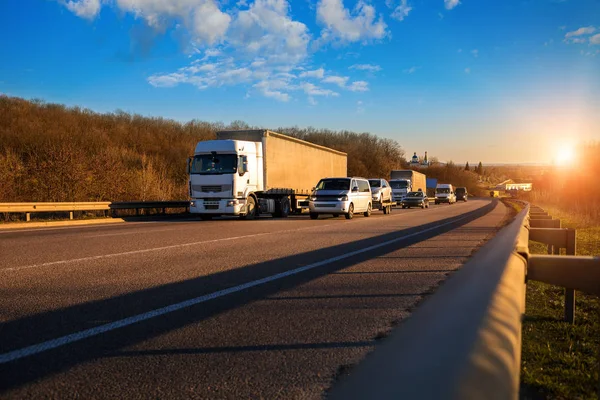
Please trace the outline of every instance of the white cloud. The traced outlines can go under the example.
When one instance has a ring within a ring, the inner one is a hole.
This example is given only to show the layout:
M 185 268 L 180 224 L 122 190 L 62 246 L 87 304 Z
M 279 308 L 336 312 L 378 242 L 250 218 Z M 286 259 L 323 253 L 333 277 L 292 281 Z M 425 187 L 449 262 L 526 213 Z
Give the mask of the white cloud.
M 408 5 L 408 0 L 401 0 L 400 4 L 395 8 L 391 15 L 391 17 L 399 21 L 403 21 L 409 14 L 412 9 L 413 8 Z
M 565 39 L 578 36 L 587 35 L 593 34 L 596 30 L 593 26 L 588 26 L 590 27 L 581 27 L 578 29 L 574 31 L 567 32 L 565 35 Z
M 318 102 L 311 96 L 308 97 L 308 102 L 311 106 L 315 106 L 318 105 Z
M 474 49 L 470 51 L 472 52 L 470 53 L 474 56 L 473 57 L 477 58 L 479 56 L 479 52 L 478 49 Z
M 364 81 L 354 81 L 348 88 L 349 90 L 354 91 L 358 91 L 362 92 L 367 91 L 369 90 L 368 86 L 368 82 Z
M 465 68 L 464 72 L 467 74 L 470 74 L 471 73 L 471 69 L 469 68 Z
M 403 70 L 403 72 L 408 74 L 412 74 L 417 71 L 420 67 L 416 66 L 413 66 L 407 69 Z
M 300 73 L 300 77 L 303 78 L 315 78 L 322 79 L 324 76 L 324 69 L 322 68 L 318 68 L 320 69 L 309 71 L 307 71 Z
M 100 0 L 70 0 L 65 3 L 65 5 L 68 9 L 79 17 L 89 19 L 94 19 L 100 11 L 101 5 Z
M 381 14 L 377 19 L 375 8 L 361 0 L 358 1 L 352 12 L 345 8 L 341 0 L 319 0 L 317 7 L 317 21 L 321 24 L 325 26 L 321 33 L 320 42 L 335 41 L 339 41 L 343 43 L 366 41 L 374 39 L 382 39 L 388 34 L 386 25 Z
M 231 17 L 220 10 L 213 1 L 206 1 L 194 9 L 193 24 L 193 30 L 196 40 L 206 43 L 210 45 L 219 41 L 223 38 L 228 28 L 231 21 Z
M 190 40 L 187 55 L 190 60 L 187 64 L 176 70 L 154 73 L 147 77 L 147 82 L 157 88 L 168 88 L 183 84 L 192 85 L 201 90 L 226 86 L 243 86 L 248 96 L 258 94 L 280 101 L 288 101 L 296 94 L 304 93 L 314 101 L 314 96 L 339 96 L 339 93 L 306 81 L 316 79 L 325 84 L 333 84 L 350 91 L 365 91 L 369 90 L 367 81 L 355 81 L 350 84 L 350 77 L 333 73 L 326 76 L 324 68 L 315 69 L 310 63 L 308 45 L 313 41 L 307 25 L 292 18 L 289 0 L 236 0 L 232 1 L 210 0 L 57 0 L 72 12 L 80 17 L 94 19 L 104 7 L 109 7 L 144 21 L 147 25 L 164 33 L 168 30 L 185 30 Z M 364 0 L 358 0 L 352 9 L 345 8 L 342 0 L 319 0 L 317 6 L 317 20 L 321 27 L 321 35 L 317 41 L 339 44 L 383 39 L 388 33 L 382 15 L 377 13 L 375 7 Z M 381 66 L 368 64 L 355 64 L 350 69 L 372 72 L 381 71 Z M 406 0 L 389 0 L 406 7 L 405 15 L 411 10 Z
M 228 39 L 239 51 L 254 55 L 265 55 L 270 63 L 297 64 L 307 56 L 307 49 L 310 38 L 307 26 L 300 22 L 292 20 L 289 14 L 289 3 L 285 0 L 257 0 L 245 11 L 240 11 L 232 23 Z
M 444 0 L 445 8 L 449 10 L 450 10 L 461 4 L 459 0 Z
M 202 58 L 205 59 L 218 56 L 221 55 L 221 51 L 217 49 L 207 49 L 205 52 L 205 56 Z
M 379 65 L 363 64 L 355 64 L 351 66 L 350 65 L 349 69 L 364 70 L 364 71 L 375 72 L 381 71 L 381 67 Z
M 325 77 L 322 81 L 324 83 L 332 83 L 337 85 L 344 89 L 349 78 L 350 77 L 334 76 L 327 76 L 329 77 Z
M 357 101 L 357 110 L 356 108 L 357 113 L 361 114 L 365 112 L 365 109 L 362 101 L 358 100 L 360 101 Z
M 580 44 L 586 43 L 586 39 L 584 38 L 580 38 L 577 37 L 570 39 L 569 43 Z
M 304 90 L 304 92 L 307 94 L 311 96 L 331 96 L 336 97 L 340 95 L 336 92 L 332 91 L 328 89 L 324 89 L 317 86 L 311 83 L 304 83 L 299 86 Z
M 590 44 L 596 45 L 600 45 L 600 34 L 597 34 L 589 38 Z
M 172 87 L 176 86 L 180 83 L 186 82 L 187 79 L 185 74 L 180 73 L 170 73 L 172 74 L 160 75 L 153 75 L 148 78 L 148 82 L 153 86 L 158 87 Z

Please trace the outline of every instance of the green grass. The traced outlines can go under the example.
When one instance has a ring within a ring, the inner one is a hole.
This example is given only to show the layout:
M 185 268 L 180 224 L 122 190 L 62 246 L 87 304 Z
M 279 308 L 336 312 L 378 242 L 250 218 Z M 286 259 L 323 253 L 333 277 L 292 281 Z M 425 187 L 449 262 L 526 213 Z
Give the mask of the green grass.
M 571 325 L 563 321 L 564 305 L 564 289 L 543 283 L 529 281 L 527 287 L 526 315 L 523 324 L 523 336 L 521 382 L 521 399 L 579 399 L 598 398 L 598 358 L 600 347 L 600 309 L 597 296 L 576 292 L 576 305 L 575 324 Z M 577 255 L 600 255 L 600 227 L 591 222 L 576 217 L 564 210 L 540 205 L 554 217 L 561 219 L 563 227 L 577 228 Z M 530 242 L 530 252 L 534 254 L 546 253 L 546 246 L 540 243 Z

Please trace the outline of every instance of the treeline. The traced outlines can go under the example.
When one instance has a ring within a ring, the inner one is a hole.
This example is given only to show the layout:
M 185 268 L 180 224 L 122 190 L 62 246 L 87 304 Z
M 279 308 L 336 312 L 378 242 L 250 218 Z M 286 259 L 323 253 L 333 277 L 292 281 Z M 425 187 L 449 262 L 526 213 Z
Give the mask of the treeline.
M 85 109 L 45 103 L 39 100 L 30 101 L 12 97 L 0 96 L 0 202 L 49 201 L 110 201 L 187 199 L 186 159 L 193 151 L 197 141 L 214 139 L 218 130 L 250 128 L 245 122 L 236 121 L 228 125 L 195 120 L 185 123 L 154 117 L 145 117 L 119 111 L 102 114 Z M 373 134 L 291 127 L 276 130 L 308 141 L 348 153 L 348 174 L 368 177 L 389 176 L 389 171 L 405 166 L 404 151 L 395 140 L 376 138 Z
M 423 173 L 429 178 L 434 178 L 438 180 L 438 183 L 446 183 L 451 184 L 455 187 L 466 187 L 469 194 L 478 196 L 484 194 L 484 190 L 481 187 L 479 174 L 470 170 L 465 170 L 464 165 L 457 165 L 451 161 L 445 164 L 437 164 L 435 163 L 426 168 L 420 169 L 418 170 Z

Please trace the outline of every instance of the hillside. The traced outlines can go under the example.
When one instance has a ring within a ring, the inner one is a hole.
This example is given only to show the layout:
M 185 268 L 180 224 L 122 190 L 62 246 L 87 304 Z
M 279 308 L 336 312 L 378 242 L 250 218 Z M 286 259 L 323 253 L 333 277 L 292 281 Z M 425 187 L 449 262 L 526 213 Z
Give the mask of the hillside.
M 4 96 L 0 96 L 0 202 L 47 201 L 107 201 L 184 199 L 188 198 L 185 166 L 187 157 L 193 153 L 197 141 L 213 139 L 217 130 L 249 128 L 245 123 L 237 121 L 229 125 L 193 120 L 185 123 L 154 117 L 146 117 L 120 112 L 101 114 L 85 109 Z M 380 138 L 368 133 L 291 127 L 274 130 L 348 153 L 348 175 L 388 177 L 390 170 L 399 168 L 405 163 L 404 152 L 399 143 L 393 140 Z

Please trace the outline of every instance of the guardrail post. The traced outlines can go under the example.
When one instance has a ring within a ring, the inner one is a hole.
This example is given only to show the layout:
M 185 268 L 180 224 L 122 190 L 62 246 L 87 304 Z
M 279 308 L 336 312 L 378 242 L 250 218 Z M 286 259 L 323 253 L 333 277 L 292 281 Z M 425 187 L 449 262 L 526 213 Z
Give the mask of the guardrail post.
M 73 220 L 73 211 L 70 211 L 69 214 L 69 219 L 72 220 Z
M 574 323 L 575 309 L 576 305 L 575 301 L 575 289 L 565 288 L 565 312 L 564 317 L 566 322 L 573 324 Z M 568 229 L 567 236 L 566 255 L 570 255 L 574 256 L 576 253 L 576 229 Z
M 30 213 L 26 213 L 26 222 L 30 222 Z

